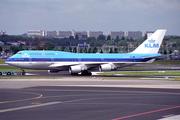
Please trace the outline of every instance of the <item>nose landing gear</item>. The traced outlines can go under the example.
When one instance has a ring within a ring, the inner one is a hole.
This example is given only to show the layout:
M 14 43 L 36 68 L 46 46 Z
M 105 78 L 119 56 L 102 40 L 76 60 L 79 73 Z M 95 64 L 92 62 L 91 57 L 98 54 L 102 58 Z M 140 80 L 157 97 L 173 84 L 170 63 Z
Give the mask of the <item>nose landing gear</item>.
M 22 71 L 21 75 L 26 75 L 26 73 L 24 69 L 21 69 Z

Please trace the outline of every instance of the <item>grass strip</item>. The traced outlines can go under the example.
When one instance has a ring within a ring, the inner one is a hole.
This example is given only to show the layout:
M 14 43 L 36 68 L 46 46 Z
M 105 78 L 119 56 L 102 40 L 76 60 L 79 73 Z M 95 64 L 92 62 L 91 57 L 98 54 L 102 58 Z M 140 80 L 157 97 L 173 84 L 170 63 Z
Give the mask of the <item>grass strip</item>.
M 8 76 L 4 77 L 0 77 L 0 79 L 62 79 L 64 77 L 46 77 L 48 76 L 44 77 L 40 77 L 36 76 L 38 77 L 34 76 L 33 77 L 31 76 L 21 76 L 23 77 L 10 76 L 6 77 Z
M 150 63 L 145 63 L 150 65 L 152 64 L 152 65 L 156 64 L 161 65 L 180 65 L 180 60 L 158 60 L 154 61 L 154 62 L 149 64 Z
M 6 64 L 5 61 L 5 59 L 0 59 L 0 64 Z
M 0 66 L 0 71 L 9 71 L 20 72 L 21 70 L 22 69 L 10 66 Z M 27 69 L 23 69 L 26 71 L 38 71 L 40 70 L 35 70 Z
M 157 71 L 153 72 L 155 71 L 151 72 L 149 71 L 147 72 L 111 72 L 97 73 L 100 75 L 120 75 L 118 74 L 127 75 L 165 75 L 163 76 L 170 75 L 180 75 L 180 72 L 178 71 Z
M 156 80 L 169 81 L 180 81 L 180 78 L 179 80 L 175 79 L 171 79 L 159 78 L 160 79 L 153 78 L 155 79 L 148 78 L 142 79 L 144 78 L 138 78 L 124 77 L 112 77 L 114 78 L 110 77 L 103 77 L 103 80 L 144 80 L 142 81 L 147 80 Z

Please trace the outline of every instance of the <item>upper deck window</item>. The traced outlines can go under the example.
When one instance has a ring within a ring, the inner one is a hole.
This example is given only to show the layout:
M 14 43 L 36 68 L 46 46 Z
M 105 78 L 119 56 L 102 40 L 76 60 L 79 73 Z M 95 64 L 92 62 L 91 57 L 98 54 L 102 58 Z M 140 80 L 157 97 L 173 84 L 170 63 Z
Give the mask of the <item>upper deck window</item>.
M 45 53 L 45 55 L 56 55 L 53 53 Z
M 55 53 L 30 53 L 30 55 L 55 55 Z
M 41 55 L 41 53 L 30 53 L 30 55 Z

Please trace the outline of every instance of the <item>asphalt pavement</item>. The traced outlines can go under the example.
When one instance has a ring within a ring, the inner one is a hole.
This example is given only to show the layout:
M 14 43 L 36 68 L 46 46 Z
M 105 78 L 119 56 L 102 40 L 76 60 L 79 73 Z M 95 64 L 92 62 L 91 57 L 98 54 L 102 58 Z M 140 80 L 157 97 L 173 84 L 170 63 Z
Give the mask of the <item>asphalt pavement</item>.
M 73 87 L 51 86 L 45 86 L 43 87 L 32 87 L 21 89 L 1 89 L 0 92 L 1 97 L 0 100 L 0 119 L 5 120 L 13 119 L 14 120 L 77 120 L 118 120 L 122 119 L 131 120 L 155 120 L 163 118 L 169 115 L 174 116 L 180 114 L 180 90 L 153 89 L 126 88 L 110 88 L 88 87 Z
M 0 120 L 7 120 L 11 119 L 16 120 L 81 120 L 119 120 L 123 119 L 128 120 L 154 120 L 167 118 L 174 117 L 180 114 L 180 81 L 156 80 L 126 80 L 104 79 L 100 79 L 88 77 L 78 77 L 71 78 L 73 77 L 68 77 L 56 79 L 0 79 Z
M 62 72 L 50 74 L 45 71 L 34 71 L 28 72 L 27 76 L 50 77 L 54 77 L 54 79 L 0 79 L 0 120 L 11 120 L 9 119 L 18 120 L 123 120 L 180 120 L 180 80 L 168 80 L 178 76 L 126 76 L 122 75 L 110 76 L 102 76 L 94 74 L 93 76 L 72 76 L 67 72 L 62 71 Z M 179 69 L 175 65 L 175 69 Z M 19 74 L 15 76 L 21 77 Z M 172 69 L 169 66 L 168 70 Z M 119 80 L 116 78 L 122 78 Z M 14 76 L 10 76 L 13 78 Z

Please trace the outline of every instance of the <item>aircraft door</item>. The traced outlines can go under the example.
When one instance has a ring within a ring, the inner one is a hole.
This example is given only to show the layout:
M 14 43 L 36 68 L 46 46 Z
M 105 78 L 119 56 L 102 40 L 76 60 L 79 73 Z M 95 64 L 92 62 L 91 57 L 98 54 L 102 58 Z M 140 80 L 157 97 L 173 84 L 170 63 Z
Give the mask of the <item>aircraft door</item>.
M 29 58 L 29 64 L 32 64 L 32 58 Z
M 104 58 L 101 58 L 101 61 L 102 63 L 105 62 Z
M 136 62 L 135 57 L 134 55 L 133 58 L 134 62 Z
M 54 63 L 54 58 L 51 58 L 51 63 Z
M 81 58 L 78 58 L 78 63 L 81 63 Z

